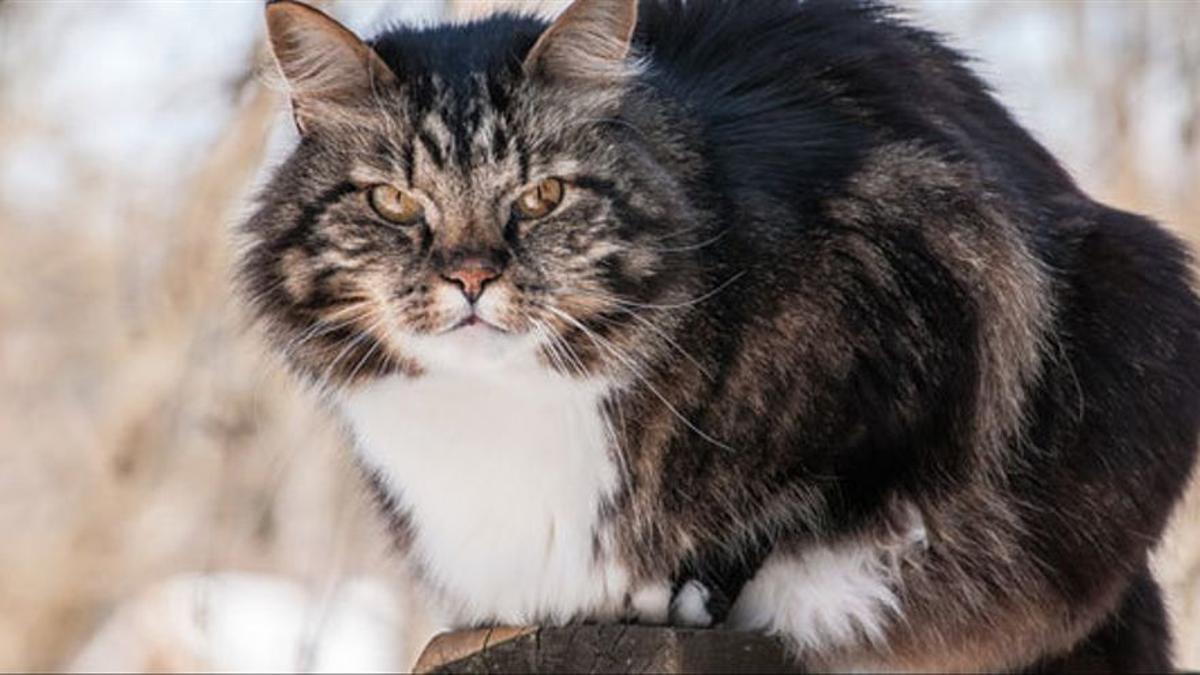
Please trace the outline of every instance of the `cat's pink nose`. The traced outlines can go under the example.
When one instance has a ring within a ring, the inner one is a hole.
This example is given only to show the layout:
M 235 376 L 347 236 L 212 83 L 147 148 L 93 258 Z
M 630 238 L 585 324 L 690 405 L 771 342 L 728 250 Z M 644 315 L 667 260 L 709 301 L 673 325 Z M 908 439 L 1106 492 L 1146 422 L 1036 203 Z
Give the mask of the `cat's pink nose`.
M 465 296 L 472 303 L 478 300 L 487 284 L 499 276 L 502 270 L 498 265 L 484 258 L 471 258 L 461 262 L 457 267 L 443 274 L 444 278 L 458 285 Z

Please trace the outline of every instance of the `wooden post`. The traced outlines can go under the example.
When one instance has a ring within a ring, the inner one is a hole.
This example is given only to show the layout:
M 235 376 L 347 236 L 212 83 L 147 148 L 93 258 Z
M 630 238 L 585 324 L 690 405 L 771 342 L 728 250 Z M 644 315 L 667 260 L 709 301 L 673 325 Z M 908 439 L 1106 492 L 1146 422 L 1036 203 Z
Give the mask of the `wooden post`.
M 416 665 L 417 673 L 632 673 L 653 672 L 676 673 L 791 673 L 800 672 L 777 640 L 763 635 L 731 631 L 683 629 L 628 625 L 589 625 L 554 628 L 492 628 L 441 634 L 430 642 Z

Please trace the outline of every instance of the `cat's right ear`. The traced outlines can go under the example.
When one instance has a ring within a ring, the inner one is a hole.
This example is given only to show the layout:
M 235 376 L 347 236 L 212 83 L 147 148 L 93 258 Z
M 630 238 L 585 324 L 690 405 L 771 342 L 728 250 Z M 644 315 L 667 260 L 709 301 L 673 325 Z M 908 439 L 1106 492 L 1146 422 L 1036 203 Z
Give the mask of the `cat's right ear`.
M 372 48 L 335 20 L 316 9 L 292 0 L 275 0 L 266 6 L 266 21 L 270 47 L 279 72 L 286 83 L 292 102 L 295 122 L 301 134 L 306 134 L 348 104 L 373 95 L 380 88 L 394 83 L 397 77 Z

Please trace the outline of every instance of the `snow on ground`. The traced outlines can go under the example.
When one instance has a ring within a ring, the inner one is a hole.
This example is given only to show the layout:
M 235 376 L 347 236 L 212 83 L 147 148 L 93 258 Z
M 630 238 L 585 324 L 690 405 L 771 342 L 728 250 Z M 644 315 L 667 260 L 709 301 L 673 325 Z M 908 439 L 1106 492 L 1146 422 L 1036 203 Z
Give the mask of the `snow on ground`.
M 308 592 L 301 586 L 275 577 L 241 573 L 178 576 L 151 587 L 119 608 L 69 665 L 70 672 L 397 672 L 407 668 L 395 640 L 404 628 L 394 589 L 381 582 L 362 579 L 347 580 L 323 598 Z

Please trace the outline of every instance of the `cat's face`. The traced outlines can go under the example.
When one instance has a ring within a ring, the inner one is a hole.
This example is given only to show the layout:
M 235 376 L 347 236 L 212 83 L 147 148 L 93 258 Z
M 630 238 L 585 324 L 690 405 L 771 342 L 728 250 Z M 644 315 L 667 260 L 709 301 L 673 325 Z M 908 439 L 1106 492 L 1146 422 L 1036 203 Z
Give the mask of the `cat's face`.
M 540 361 L 559 370 L 592 373 L 637 335 L 636 305 L 650 299 L 651 281 L 665 270 L 661 240 L 687 210 L 677 186 L 663 174 L 646 142 L 618 117 L 628 77 L 624 60 L 632 17 L 613 16 L 612 11 L 633 4 L 585 2 L 583 6 L 609 6 L 600 15 L 623 40 L 604 45 L 611 53 L 580 52 L 572 26 L 559 20 L 530 51 L 536 31 L 515 48 L 530 50 L 525 62 L 497 59 L 492 67 L 452 74 L 417 67 L 396 69 L 323 15 L 298 5 L 272 5 L 268 12 L 277 58 L 293 89 L 302 142 L 265 191 L 260 210 L 246 226 L 252 244 L 241 268 L 249 290 L 291 360 L 312 375 L 331 381 L 349 381 L 398 369 L 494 368 L 521 361 Z M 590 21 L 593 30 L 598 17 L 567 14 L 565 20 Z

